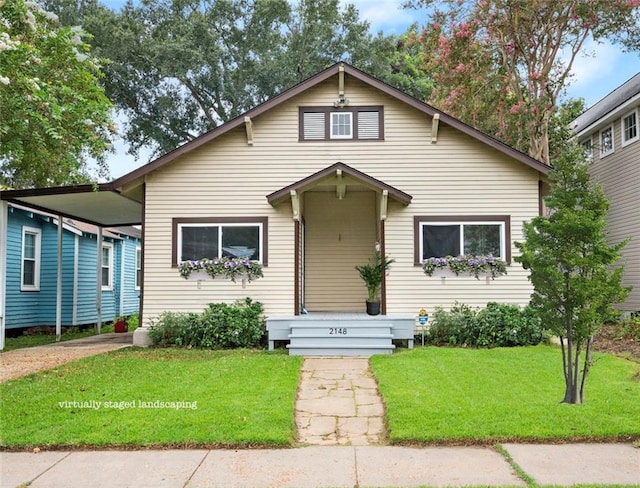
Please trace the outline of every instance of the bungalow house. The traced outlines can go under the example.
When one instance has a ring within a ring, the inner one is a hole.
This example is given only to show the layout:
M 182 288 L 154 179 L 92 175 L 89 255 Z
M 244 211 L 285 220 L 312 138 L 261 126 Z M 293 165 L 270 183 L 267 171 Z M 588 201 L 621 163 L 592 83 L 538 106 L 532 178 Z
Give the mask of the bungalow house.
M 354 267 L 368 261 L 377 246 L 394 261 L 382 285 L 382 315 L 376 318 L 392 338 L 412 338 L 415 319 L 421 309 L 432 311 L 437 306 L 448 307 L 456 301 L 479 307 L 493 301 L 526 305 L 532 291 L 527 272 L 513 260 L 514 242 L 522 239 L 522 224 L 541 213 L 541 191 L 548 166 L 350 66 L 340 62 L 266 102 L 169 153 L 94 191 L 77 187 L 71 201 L 82 193 L 93 202 L 103 198 L 114 206 L 122 205 L 123 219 L 134 219 L 136 201 L 144 235 L 142 313 L 144 326 L 164 311 L 201 311 L 212 301 L 230 302 L 248 296 L 264 304 L 272 339 L 286 339 L 295 334 L 295 324 L 306 323 L 306 337 L 330 336 L 330 322 L 312 322 L 328 316 L 333 327 L 348 330 L 332 313 L 364 318 L 367 290 Z M 264 265 L 264 277 L 245 286 L 225 280 L 199 281 L 182 279 L 176 266 L 184 260 L 222 257 L 230 249 L 241 250 Z M 506 262 L 508 274 L 493 281 L 469 276 L 424 275 L 420 262 L 431 256 L 490 253 Z M 3 199 L 28 204 L 46 204 L 60 212 L 86 212 L 83 218 L 114 223 L 115 216 L 102 216 L 106 205 L 66 206 L 56 189 L 7 194 Z M 146 327 L 135 334 L 133 343 L 146 343 Z M 408 330 L 399 334 L 400 323 Z
M 622 252 L 621 264 L 625 267 L 623 282 L 626 286 L 633 286 L 632 291 L 627 300 L 618 306 L 620 310 L 628 312 L 640 312 L 640 119 L 640 72 L 607 95 L 573 121 L 572 128 L 591 161 L 590 172 L 592 176 L 603 188 L 610 202 L 607 231 L 611 244 L 617 244 L 628 238 L 629 242 Z
M 0 280 L 5 284 L 6 302 L 3 316 L 6 329 L 19 329 L 36 326 L 54 326 L 57 320 L 58 272 L 58 233 L 59 219 L 51 214 L 10 203 L 7 208 L 6 255 L 6 265 Z M 63 217 L 62 222 L 61 283 L 60 324 L 65 327 L 95 324 L 98 320 L 96 285 L 98 237 L 97 227 Z M 110 321 L 120 315 L 129 315 L 139 310 L 141 250 L 140 230 L 132 227 L 104 229 L 100 249 L 101 269 L 101 320 Z

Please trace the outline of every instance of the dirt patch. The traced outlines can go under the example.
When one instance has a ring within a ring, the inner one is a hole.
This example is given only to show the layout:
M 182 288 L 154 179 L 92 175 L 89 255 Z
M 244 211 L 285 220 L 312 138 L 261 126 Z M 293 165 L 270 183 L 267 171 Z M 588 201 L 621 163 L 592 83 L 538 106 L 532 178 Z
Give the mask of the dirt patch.
M 613 354 L 629 358 L 640 363 L 640 341 L 636 340 L 632 337 L 628 336 L 623 336 L 619 326 L 613 325 L 609 325 L 601 328 L 595 336 L 593 346 L 595 350 Z

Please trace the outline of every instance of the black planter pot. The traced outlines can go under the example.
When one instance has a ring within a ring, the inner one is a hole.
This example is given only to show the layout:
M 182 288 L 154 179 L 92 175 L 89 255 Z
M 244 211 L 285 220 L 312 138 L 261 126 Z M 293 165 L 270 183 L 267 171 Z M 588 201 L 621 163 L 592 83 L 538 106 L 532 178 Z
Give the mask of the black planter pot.
M 379 315 L 380 313 L 380 306 L 381 306 L 380 302 L 376 301 L 375 302 L 371 302 L 367 300 L 366 303 L 366 311 L 368 315 Z

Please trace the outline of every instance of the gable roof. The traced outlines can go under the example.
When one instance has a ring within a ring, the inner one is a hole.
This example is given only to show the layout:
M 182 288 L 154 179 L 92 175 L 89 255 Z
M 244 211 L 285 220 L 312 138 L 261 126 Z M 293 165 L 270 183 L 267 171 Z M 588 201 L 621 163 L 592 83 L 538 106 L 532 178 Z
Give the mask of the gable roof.
M 325 178 L 335 174 L 339 170 L 346 175 L 353 177 L 357 181 L 362 183 L 367 186 L 388 192 L 388 196 L 407 206 L 412 201 L 412 196 L 364 173 L 343 163 L 339 162 L 328 167 L 268 195 L 267 200 L 271 205 L 275 205 L 289 198 L 291 191 L 303 191 L 317 184 Z
M 245 117 L 256 117 L 302 93 L 311 88 L 338 74 L 342 67 L 346 74 L 432 117 L 438 113 L 440 117 L 440 123 L 444 123 L 514 159 L 546 175 L 551 170 L 549 166 L 501 142 L 449 115 L 367 74 L 344 62 L 339 62 L 243 114 L 219 126 L 147 164 L 113 181 L 112 185 L 117 188 L 122 186 L 158 169 L 180 157 L 206 144 L 245 123 Z
M 575 133 L 579 136 L 591 129 L 595 129 L 600 122 L 607 123 L 609 119 L 616 118 L 618 111 L 627 109 L 625 108 L 632 100 L 640 97 L 640 72 L 634 76 L 608 94 L 594 105 L 585 111 L 572 122 L 572 127 Z

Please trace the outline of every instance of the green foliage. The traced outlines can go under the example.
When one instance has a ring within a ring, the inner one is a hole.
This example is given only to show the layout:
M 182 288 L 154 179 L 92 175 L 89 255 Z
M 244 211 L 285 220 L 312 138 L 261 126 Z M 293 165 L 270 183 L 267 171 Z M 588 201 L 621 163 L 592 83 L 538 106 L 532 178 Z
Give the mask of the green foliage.
M 581 147 L 573 144 L 556 160 L 551 174 L 551 193 L 546 202 L 550 210 L 549 215 L 535 218 L 524 226 L 525 241 L 515 243 L 522 254 L 514 259 L 530 271 L 530 280 L 534 288 L 530 305 L 536 310 L 545 326 L 563 340 L 563 362 L 566 387 L 565 400 L 570 403 L 583 403 L 586 378 L 590 367 L 590 347 L 593 335 L 601 325 L 617 315 L 611 305 L 624 301 L 630 290 L 622 286 L 622 266 L 614 268 L 627 241 L 609 246 L 605 232 L 608 203 L 601 187 L 591 184 Z M 580 366 L 580 356 L 584 351 L 584 364 Z
M 477 279 L 482 275 L 490 275 L 492 279 L 507 274 L 506 265 L 503 261 L 492 256 L 475 256 L 468 255 L 462 256 L 431 257 L 425 260 L 422 264 L 422 269 L 427 276 L 432 276 L 436 269 L 449 269 L 457 275 L 462 274 L 469 274 L 473 276 Z
M 262 303 L 254 302 L 248 297 L 231 305 L 224 303 L 211 303 L 201 314 L 187 313 L 164 312 L 152 323 L 149 329 L 149 334 L 155 345 L 163 347 L 172 346 L 214 349 L 249 348 L 262 346 L 266 330 Z
M 127 348 L 116 352 L 85 358 L 43 372 L 0 384 L 0 418 L 2 422 L 0 448 L 30 450 L 36 447 L 52 449 L 99 447 L 105 448 L 180 447 L 288 447 L 295 437 L 294 406 L 302 359 L 298 357 L 248 350 L 223 351 L 145 348 Z M 166 402 L 167 408 L 142 408 L 139 403 Z M 99 404 L 99 408 L 76 408 L 72 403 L 93 402 Z
M 286 90 L 340 60 L 346 61 L 423 99 L 431 86 L 420 62 L 423 52 L 420 45 L 406 51 L 401 39 L 371 35 L 368 24 L 360 19 L 354 5 L 343 5 L 337 0 L 273 0 L 256 2 L 247 0 L 180 0 L 176 1 L 154 0 L 126 4 L 120 11 L 111 10 L 89 0 L 79 9 L 72 0 L 47 0 L 47 5 L 72 25 L 80 24 L 92 34 L 95 54 L 111 60 L 107 66 L 105 84 L 109 97 L 128 118 L 125 137 L 134 152 L 143 147 L 152 147 L 156 154 L 167 152 Z
M 627 46 L 637 46 L 640 39 L 640 9 L 636 2 L 625 0 L 593 1 L 497 0 L 478 1 L 464 0 L 415 0 L 407 2 L 409 6 L 427 8 L 429 18 L 418 40 L 429 55 L 424 57 L 424 65 L 435 85 L 428 102 L 545 163 L 549 163 L 549 127 L 559 99 L 569 82 L 574 61 L 579 54 L 585 54 L 584 44 L 587 39 L 623 41 Z
M 640 342 L 640 315 L 636 315 L 622 320 L 617 324 L 618 332 L 615 339 L 630 339 L 634 341 Z
M 86 182 L 89 177 L 87 166 L 89 156 L 97 160 L 101 174 L 105 174 L 104 152 L 110 147 L 109 139 L 112 128 L 110 117 L 111 104 L 105 95 L 100 83 L 102 75 L 98 60 L 89 54 L 89 46 L 83 40 L 84 32 L 78 27 L 57 27 L 57 17 L 42 10 L 37 3 L 20 0 L 1 1 L 0 2 L 0 186 L 22 188 Z
M 626 442 L 640 438 L 640 391 L 637 376 L 639 368 L 637 363 L 605 354 L 597 354 L 598 367 L 592 371 L 589 403 L 576 408 L 557 402 L 557 390 L 562 384 L 557 365 L 558 350 L 556 346 L 539 345 L 534 347 L 480 349 L 431 347 L 419 348 L 389 355 L 371 356 L 370 363 L 385 404 L 386 422 L 391 443 L 470 444 L 504 442 L 580 442 Z
M 361 278 L 365 283 L 368 293 L 368 302 L 375 302 L 378 298 L 381 288 L 383 278 L 394 261 L 387 256 L 382 257 L 381 253 L 377 248 L 373 256 L 370 258 L 368 263 L 364 265 L 359 265 L 355 267 Z
M 539 344 L 543 338 L 542 324 L 533 309 L 529 307 L 522 308 L 513 305 L 490 302 L 484 309 L 475 310 L 465 304 L 455 304 L 450 311 L 446 311 L 441 308 L 436 309 L 433 322 L 428 332 L 427 341 L 435 345 L 444 345 L 486 347 L 506 347 L 532 345 Z

